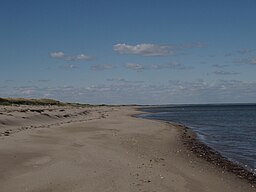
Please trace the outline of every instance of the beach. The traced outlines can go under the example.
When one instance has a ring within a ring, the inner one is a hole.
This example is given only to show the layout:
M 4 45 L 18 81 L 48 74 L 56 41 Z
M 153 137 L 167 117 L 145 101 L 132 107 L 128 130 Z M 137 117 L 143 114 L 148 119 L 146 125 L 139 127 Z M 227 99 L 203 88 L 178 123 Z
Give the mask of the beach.
M 87 107 L 65 106 L 39 106 L 17 105 L 13 106 L 0 106 L 0 192 L 48 192 L 52 191 L 57 192 L 87 192 L 137 192 L 212 192 L 221 191 L 245 192 L 256 191 L 254 186 L 245 179 L 241 179 L 235 174 L 229 172 L 200 157 L 189 148 L 184 140 L 184 127 L 160 121 L 138 118 L 134 116 L 141 113 L 135 106 L 93 106 Z

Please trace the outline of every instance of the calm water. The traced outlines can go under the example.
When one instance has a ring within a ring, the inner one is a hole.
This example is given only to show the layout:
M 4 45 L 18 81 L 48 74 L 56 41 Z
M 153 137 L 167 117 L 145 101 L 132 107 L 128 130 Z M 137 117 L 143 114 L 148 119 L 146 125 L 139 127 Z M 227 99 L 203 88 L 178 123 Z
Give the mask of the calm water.
M 193 129 L 197 134 L 199 139 L 206 144 L 221 153 L 225 157 L 241 165 L 255 173 L 256 173 L 256 104 L 251 105 L 248 104 L 244 105 L 194 105 L 164 106 L 149 108 L 144 108 L 143 110 L 151 113 L 143 116 L 145 118 L 157 119 L 179 123 L 183 124 Z

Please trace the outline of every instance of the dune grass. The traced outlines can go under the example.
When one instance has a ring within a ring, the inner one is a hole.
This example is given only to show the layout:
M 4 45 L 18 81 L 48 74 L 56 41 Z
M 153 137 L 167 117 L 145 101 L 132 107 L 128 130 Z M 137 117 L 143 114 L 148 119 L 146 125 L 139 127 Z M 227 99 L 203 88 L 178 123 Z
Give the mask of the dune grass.
M 50 99 L 35 99 L 19 98 L 0 98 L 0 105 L 56 105 L 60 106 L 65 105 L 67 104 L 56 100 Z

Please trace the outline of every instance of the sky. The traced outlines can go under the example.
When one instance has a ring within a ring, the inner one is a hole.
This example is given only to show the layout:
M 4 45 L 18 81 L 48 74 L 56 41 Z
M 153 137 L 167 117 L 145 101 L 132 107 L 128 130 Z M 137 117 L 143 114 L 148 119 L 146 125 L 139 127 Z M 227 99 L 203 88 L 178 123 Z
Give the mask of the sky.
M 0 97 L 49 98 L 70 102 L 98 104 L 179 104 L 218 103 L 256 103 L 256 97 L 256 0 L 145 0 L 35 0 L 0 0 Z

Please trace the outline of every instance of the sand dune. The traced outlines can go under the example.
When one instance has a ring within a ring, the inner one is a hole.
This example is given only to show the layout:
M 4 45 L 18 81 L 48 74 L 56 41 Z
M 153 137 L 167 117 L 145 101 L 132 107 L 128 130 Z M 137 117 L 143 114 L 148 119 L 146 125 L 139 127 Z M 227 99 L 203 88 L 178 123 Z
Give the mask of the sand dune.
M 63 106 L 44 106 L 22 105 L 17 106 L 0 106 L 0 135 L 4 135 L 7 136 L 25 129 L 30 129 L 47 127 L 56 125 L 60 125 L 75 122 L 79 122 L 86 121 L 90 119 L 94 119 L 101 118 L 104 112 L 103 108 L 97 111 L 97 107 L 85 107 Z
M 201 192 L 256 191 L 246 180 L 239 179 L 236 175 L 227 173 L 193 154 L 183 144 L 179 127 L 161 122 L 135 118 L 130 115 L 138 113 L 134 107 L 87 107 L 55 106 L 0 106 L 0 129 L 1 133 L 0 142 L 0 192 L 24 191 L 43 192 L 71 192 L 103 192 L 129 192 L 133 191 L 162 192 Z

